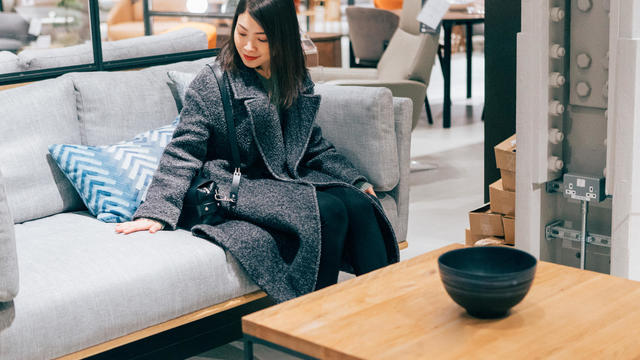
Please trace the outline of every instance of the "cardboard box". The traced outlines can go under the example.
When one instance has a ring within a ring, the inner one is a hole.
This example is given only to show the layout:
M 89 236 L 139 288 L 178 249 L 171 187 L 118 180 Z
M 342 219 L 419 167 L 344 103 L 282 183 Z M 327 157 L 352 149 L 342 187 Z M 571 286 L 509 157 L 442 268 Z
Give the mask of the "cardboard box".
M 494 147 L 497 168 L 513 172 L 515 173 L 516 169 L 516 135 L 514 135 L 505 140 Z
M 465 229 L 465 246 L 472 246 L 479 240 L 483 238 L 483 236 L 475 235 L 472 234 L 470 230 L 471 229 Z
M 516 185 L 515 172 L 510 171 L 502 169 L 500 169 L 500 172 L 503 186 L 504 190 L 511 191 L 515 191 L 516 189 Z
M 476 235 L 472 234 L 470 229 L 465 229 L 465 246 L 476 246 L 476 243 L 486 241 L 496 245 L 501 244 L 505 244 L 504 239 L 493 236 Z
M 492 212 L 507 215 L 515 216 L 515 192 L 509 191 L 504 190 L 502 183 L 502 179 L 501 179 L 491 184 L 489 188 L 490 196 L 490 208 Z
M 490 212 L 490 204 L 485 204 L 485 205 L 473 211 L 469 212 L 469 220 L 471 233 L 474 235 L 479 235 L 484 237 L 491 236 L 504 236 L 504 233 L 502 221 L 502 215 Z
M 502 219 L 503 221 L 503 225 L 505 237 L 505 244 L 514 245 L 515 245 L 515 218 L 506 216 L 505 215 Z

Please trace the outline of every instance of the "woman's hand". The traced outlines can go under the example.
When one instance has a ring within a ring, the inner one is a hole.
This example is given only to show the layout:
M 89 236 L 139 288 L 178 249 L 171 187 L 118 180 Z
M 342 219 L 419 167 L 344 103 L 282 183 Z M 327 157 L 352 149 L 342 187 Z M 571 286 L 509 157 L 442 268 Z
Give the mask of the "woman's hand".
M 163 229 L 163 224 L 157 221 L 149 219 L 143 218 L 136 219 L 138 220 L 127 222 L 121 223 L 116 225 L 115 230 L 117 233 L 128 234 L 139 231 L 144 231 L 148 230 L 150 233 L 154 233 L 158 231 Z
M 364 192 L 377 198 L 377 196 L 373 189 L 373 186 L 370 187 L 364 190 Z

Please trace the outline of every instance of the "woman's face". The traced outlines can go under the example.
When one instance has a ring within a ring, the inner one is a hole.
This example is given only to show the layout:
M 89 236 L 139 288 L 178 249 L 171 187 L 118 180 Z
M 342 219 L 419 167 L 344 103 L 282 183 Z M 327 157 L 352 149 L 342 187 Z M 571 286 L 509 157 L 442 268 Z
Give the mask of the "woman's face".
M 238 16 L 237 22 L 234 34 L 234 40 L 235 46 L 243 62 L 247 67 L 255 69 L 262 75 L 266 77 L 270 77 L 270 58 L 269 45 L 266 36 L 262 28 L 246 11 Z

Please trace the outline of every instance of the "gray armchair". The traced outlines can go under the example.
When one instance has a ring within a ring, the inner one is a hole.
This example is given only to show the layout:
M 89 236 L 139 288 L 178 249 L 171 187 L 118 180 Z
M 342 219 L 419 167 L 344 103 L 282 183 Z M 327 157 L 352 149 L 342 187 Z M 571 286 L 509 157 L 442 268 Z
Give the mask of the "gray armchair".
M 386 87 L 390 89 L 395 97 L 406 97 L 412 99 L 413 103 L 412 130 L 417 124 L 426 96 L 426 90 L 438 47 L 439 35 L 427 33 L 420 33 L 420 23 L 415 19 L 421 8 L 422 0 L 405 0 L 403 6 L 400 18 L 400 23 L 375 69 L 350 69 L 319 67 L 310 68 L 310 72 L 313 82 L 347 86 L 359 86 Z
M 397 29 L 399 22 L 399 16 L 390 11 L 381 9 L 356 6 L 350 6 L 346 8 L 346 16 L 349 27 L 349 36 L 351 43 L 353 55 L 356 59 L 356 64 L 365 67 L 375 67 L 379 61 L 391 38 Z
M 19 15 L 15 13 L 8 13 L 0 12 L 0 51 L 9 51 L 15 53 L 17 53 L 22 47 L 35 38 L 28 33 L 29 23 L 26 21 Z

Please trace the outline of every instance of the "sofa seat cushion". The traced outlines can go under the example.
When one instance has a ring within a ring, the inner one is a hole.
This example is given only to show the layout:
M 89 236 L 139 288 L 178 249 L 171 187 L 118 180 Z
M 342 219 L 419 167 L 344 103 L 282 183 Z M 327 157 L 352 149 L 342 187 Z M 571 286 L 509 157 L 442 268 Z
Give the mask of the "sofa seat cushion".
M 326 139 L 333 143 L 338 151 L 352 161 L 356 168 L 360 169 L 377 191 L 390 191 L 399 183 L 399 162 L 394 119 L 393 98 L 390 91 L 386 88 L 368 87 L 344 87 L 321 84 L 315 86 L 315 93 L 323 96 L 317 116 L 317 120 Z
M 71 185 L 48 154 L 48 146 L 55 143 L 80 143 L 80 128 L 77 120 L 76 101 L 72 82 L 68 80 L 52 79 L 0 92 L 0 171 L 3 175 L 6 186 L 8 203 L 15 222 L 21 222 L 70 210 L 76 210 L 84 208 L 82 202 Z
M 114 225 L 100 222 L 87 213 L 64 213 L 18 225 L 15 229 L 20 275 L 20 292 L 14 300 L 14 320 L 4 329 L 0 328 L 0 359 L 55 358 L 183 315 L 258 290 L 235 260 L 218 246 L 210 242 L 193 236 L 185 230 L 163 231 L 153 234 L 145 232 L 123 235 L 114 233 Z M 1 316 L 10 316 L 10 309 L 0 310 L 0 325 L 7 322 Z

